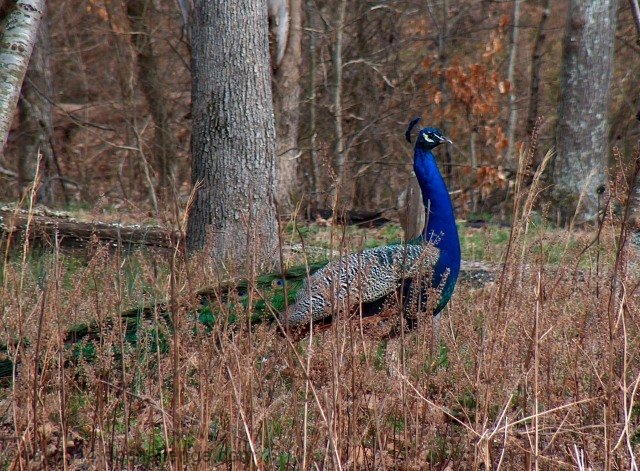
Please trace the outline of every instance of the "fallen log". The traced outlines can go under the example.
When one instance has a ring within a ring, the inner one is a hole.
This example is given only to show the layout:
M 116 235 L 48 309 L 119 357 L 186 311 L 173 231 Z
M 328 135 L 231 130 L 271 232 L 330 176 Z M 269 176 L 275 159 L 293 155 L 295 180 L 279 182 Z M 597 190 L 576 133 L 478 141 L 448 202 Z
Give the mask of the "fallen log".
M 332 220 L 341 224 L 348 225 L 353 225 L 370 228 L 382 226 L 392 221 L 383 216 L 386 211 L 367 211 L 347 210 L 334 212 L 331 208 L 312 208 L 308 211 L 307 220 L 311 221 L 324 220 Z
M 164 249 L 173 249 L 182 238 L 179 232 L 165 227 L 148 225 L 130 225 L 114 223 L 80 221 L 67 213 L 38 208 L 30 211 L 0 205 L 0 234 L 3 246 L 8 242 L 11 246 L 24 242 L 26 234 L 30 243 L 40 243 L 46 246 L 55 246 L 56 236 L 61 248 L 84 249 L 91 243 L 98 243 L 125 246 L 143 246 Z M 382 217 L 380 212 L 352 212 L 339 215 L 338 220 L 344 224 L 362 225 L 366 227 L 377 227 L 385 224 L 390 221 Z M 332 215 L 330 210 L 316 210 L 315 217 Z
M 61 248 L 85 248 L 91 243 L 98 243 L 125 246 L 129 245 L 153 247 L 164 249 L 170 249 L 174 247 L 180 238 L 179 232 L 158 226 L 142 225 L 129 225 L 112 223 L 80 221 L 64 213 L 39 209 L 29 212 L 24 210 L 7 207 L 0 207 L 0 233 L 2 237 L 2 245 L 9 244 L 10 246 L 23 243 L 26 237 L 32 243 L 40 243 L 46 246 L 54 246 L 57 240 Z

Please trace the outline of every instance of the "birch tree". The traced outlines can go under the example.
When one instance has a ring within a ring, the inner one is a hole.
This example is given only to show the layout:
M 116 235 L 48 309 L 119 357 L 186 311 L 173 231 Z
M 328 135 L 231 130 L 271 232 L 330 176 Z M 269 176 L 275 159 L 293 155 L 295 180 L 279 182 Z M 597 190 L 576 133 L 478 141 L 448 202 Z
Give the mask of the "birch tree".
M 37 200 L 44 205 L 52 205 L 59 194 L 66 195 L 65 189 L 60 174 L 55 178 L 57 171 L 53 143 L 53 122 L 52 109 L 53 89 L 50 65 L 50 59 L 51 53 L 49 27 L 47 18 L 43 18 L 37 32 L 37 42 L 32 52 L 24 82 L 22 86 L 18 106 L 20 121 L 20 128 L 18 133 L 19 152 L 17 165 L 18 169 L 18 182 L 21 192 L 27 191 L 36 174 L 39 153 L 41 157 L 41 184 L 38 189 Z
M 37 32 L 44 10 L 45 0 L 19 0 L 5 19 L 0 47 L 0 150 L 4 148 L 20 93 L 21 86 L 25 76 L 33 48 L 37 40 Z

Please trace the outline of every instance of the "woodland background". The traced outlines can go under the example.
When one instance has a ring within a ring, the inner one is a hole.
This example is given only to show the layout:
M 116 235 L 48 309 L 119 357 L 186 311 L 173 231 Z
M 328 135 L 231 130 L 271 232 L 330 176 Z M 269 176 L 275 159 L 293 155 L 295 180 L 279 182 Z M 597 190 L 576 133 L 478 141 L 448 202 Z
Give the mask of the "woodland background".
M 554 146 L 562 59 L 562 42 L 569 1 L 472 1 L 310 1 L 292 2 L 291 20 L 300 22 L 286 33 L 301 33 L 299 51 L 279 51 L 278 11 L 271 18 L 273 84 L 278 142 L 279 189 L 277 195 L 282 212 L 290 213 L 298 202 L 306 215 L 313 209 L 331 207 L 335 181 L 340 180 L 341 205 L 347 209 L 375 211 L 399 209 L 412 180 L 410 148 L 402 143 L 407 120 L 422 114 L 424 123 L 440 126 L 456 144 L 440 151 L 441 162 L 460 217 L 486 212 L 501 217 L 517 168 L 518 155 L 538 123 L 534 170 L 545 151 Z M 147 215 L 162 222 L 172 218 L 171 200 L 185 203 L 191 189 L 190 48 L 179 5 L 172 1 L 61 0 L 51 3 L 34 54 L 6 149 L 0 160 L 0 199 L 18 200 L 33 177 L 39 148 L 42 155 L 40 202 L 51 206 L 119 214 L 118 218 L 137 220 Z M 617 147 L 624 163 L 640 137 L 640 129 L 634 116 L 640 109 L 640 53 L 630 3 L 621 1 L 615 35 L 615 69 L 610 93 L 609 148 Z M 297 72 L 285 69 L 287 60 L 301 64 Z

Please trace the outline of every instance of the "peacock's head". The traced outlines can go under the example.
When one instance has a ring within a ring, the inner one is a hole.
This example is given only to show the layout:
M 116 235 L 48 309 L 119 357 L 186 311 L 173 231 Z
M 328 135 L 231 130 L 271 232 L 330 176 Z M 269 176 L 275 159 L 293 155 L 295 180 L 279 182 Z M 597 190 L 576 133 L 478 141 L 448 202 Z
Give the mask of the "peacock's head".
M 415 147 L 430 150 L 445 142 L 452 143 L 452 141 L 445 136 L 442 131 L 437 128 L 429 127 L 425 127 L 419 131 L 416 141 Z M 408 126 L 405 136 L 408 142 L 411 142 L 411 131 L 416 124 L 420 121 L 420 118 L 416 118 Z

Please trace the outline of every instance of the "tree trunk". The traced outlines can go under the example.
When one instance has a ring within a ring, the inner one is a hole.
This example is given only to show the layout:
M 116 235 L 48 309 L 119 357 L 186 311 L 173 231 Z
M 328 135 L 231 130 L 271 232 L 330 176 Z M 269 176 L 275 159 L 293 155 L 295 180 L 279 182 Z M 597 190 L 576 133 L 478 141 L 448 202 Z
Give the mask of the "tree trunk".
M 271 51 L 271 62 L 274 69 L 280 66 L 285 54 L 289 37 L 290 24 L 289 15 L 289 0 L 267 0 L 267 7 L 269 22 L 269 33 L 272 44 Z
M 345 25 L 346 9 L 346 0 L 339 0 L 337 19 L 334 26 L 335 34 L 335 40 L 333 46 L 332 62 L 333 70 L 333 107 L 334 129 L 334 151 L 336 171 L 336 175 L 332 193 L 332 205 L 337 205 L 340 191 L 345 180 L 345 150 L 342 117 L 343 112 L 342 107 L 342 68 L 343 30 Z
M 53 94 L 49 60 L 50 41 L 48 23 L 45 17 L 41 22 L 37 34 L 37 42 L 33 50 L 19 100 L 20 134 L 17 141 L 19 146 L 18 177 L 19 187 L 24 193 L 35 177 L 38 158 L 41 153 L 41 183 L 38 193 L 38 201 L 48 206 L 53 204 L 56 198 L 55 189 L 57 185 L 62 183 L 52 178 L 56 173 L 56 165 L 52 141 L 53 131 L 51 102 Z
M 16 4 L 7 16 L 4 22 L 4 32 L 0 46 L 0 152 L 4 148 L 17 104 L 23 79 L 26 73 L 32 51 L 37 39 L 37 32 L 42 16 L 45 4 L 45 0 L 22 0 Z
M 629 203 L 631 207 L 631 220 L 632 226 L 636 231 L 640 231 L 640 181 L 636 177 L 636 181 L 632 182 L 633 188 L 633 192 L 631 196 L 631 200 Z M 631 9 L 632 9 L 637 36 L 636 39 L 636 44 L 640 45 L 640 5 L 638 0 L 630 0 Z M 635 117 L 640 121 L 640 112 L 639 110 Z
M 514 154 L 515 144 L 515 134 L 517 122 L 516 94 L 515 89 L 515 67 L 517 55 L 518 44 L 519 23 L 521 0 L 515 0 L 512 15 L 511 42 L 509 57 L 507 79 L 510 85 L 509 94 L 509 109 L 507 133 L 508 146 L 505 159 L 508 167 L 513 168 L 517 167 L 517 158 Z
M 137 55 L 138 75 L 138 82 L 149 106 L 149 109 L 155 125 L 155 144 L 154 148 L 155 161 L 158 177 L 158 189 L 160 194 L 166 193 L 172 183 L 173 165 L 176 154 L 176 144 L 169 123 L 169 116 L 166 95 L 159 74 L 159 69 L 151 38 L 151 32 L 146 19 L 145 14 L 149 0 L 125 0 L 127 14 L 132 31 L 131 40 Z
M 444 72 L 448 63 L 448 53 L 447 49 L 450 29 L 449 20 L 449 0 L 443 0 L 441 6 L 441 16 L 442 20 L 438 28 L 438 58 L 440 73 L 438 76 L 438 89 L 441 95 L 440 101 L 437 105 L 440 118 L 440 128 L 446 130 L 448 127 L 445 118 L 445 111 L 447 107 L 447 93 L 446 80 Z M 444 146 L 445 148 L 440 152 L 444 152 L 444 156 L 445 164 L 443 169 L 446 182 L 449 187 L 454 186 L 453 175 L 453 164 L 450 146 Z M 423 206 L 420 206 L 420 210 L 413 211 L 419 218 Z M 421 197 L 420 199 L 420 205 L 422 205 Z
M 301 13 L 302 7 L 301 0 L 289 0 L 289 36 L 281 59 L 276 68 L 274 80 L 274 107 L 277 130 L 277 145 L 276 149 L 278 173 L 278 180 L 277 199 L 282 208 L 290 207 L 291 197 L 297 188 L 297 160 L 299 156 L 298 139 L 298 134 L 300 110 L 300 76 L 301 54 Z
M 550 13 L 550 6 L 551 0 L 545 0 L 539 22 L 536 30 L 536 34 L 532 50 L 531 63 L 531 71 L 529 101 L 526 128 L 526 135 L 531 136 L 533 132 L 539 116 L 540 92 L 540 77 L 542 62 L 542 51 L 546 37 L 545 27 Z M 534 161 L 533 163 L 536 167 L 538 163 L 537 153 L 533 155 Z
M 321 185 L 317 148 L 317 84 L 318 62 L 318 53 L 317 49 L 319 24 L 318 17 L 318 13 L 315 8 L 307 0 L 306 5 L 307 21 L 309 25 L 309 63 L 310 61 L 308 98 L 309 108 L 309 169 L 311 177 L 311 197 L 310 204 L 313 209 L 317 208 L 319 204 L 319 193 Z
M 138 121 L 137 105 L 135 100 L 134 81 L 133 76 L 135 57 L 132 45 L 128 38 L 122 32 L 127 30 L 129 23 L 124 7 L 121 3 L 105 2 L 109 23 L 113 36 L 113 44 L 117 60 L 116 73 L 122 96 L 121 112 L 122 118 L 128 125 L 122 140 L 128 143 L 132 141 L 136 144 L 126 144 L 133 152 L 129 153 L 129 168 L 131 182 L 138 180 L 138 175 L 143 175 L 148 190 L 149 200 L 157 216 L 159 209 L 157 196 L 150 166 L 146 157 Z M 127 190 L 121 183 L 122 195 L 127 198 Z M 133 187 L 128 190 L 133 191 Z
M 263 263 L 273 260 L 276 254 L 277 228 L 273 199 L 276 185 L 275 152 L 275 129 L 271 91 L 266 4 L 249 0 L 211 2 L 195 0 L 192 23 L 192 112 L 193 122 L 192 145 L 192 182 L 197 188 L 187 227 L 187 249 L 192 252 L 206 247 L 218 263 L 226 260 L 251 261 L 254 256 Z
M 637 38 L 636 39 L 636 44 L 640 45 L 640 3 L 636 0 L 629 0 L 632 12 L 634 19 L 634 23 L 636 27 Z
M 563 64 L 561 80 L 561 93 L 556 130 L 556 140 L 557 154 L 553 175 L 555 186 L 553 195 L 561 215 L 565 221 L 576 216 L 578 222 L 595 219 L 598 209 L 598 191 L 605 183 L 609 150 L 608 135 L 608 111 L 612 73 L 617 5 L 617 0 L 571 0 L 568 14 L 563 47 Z

